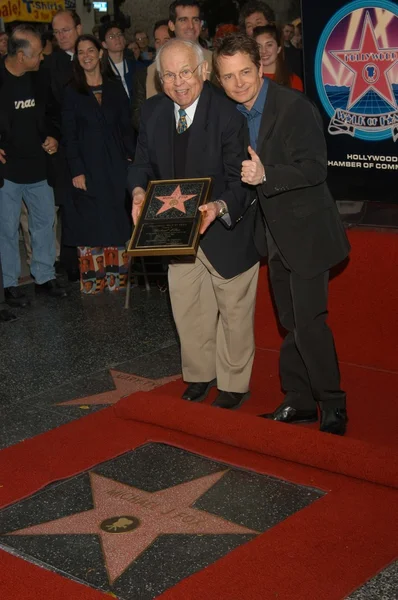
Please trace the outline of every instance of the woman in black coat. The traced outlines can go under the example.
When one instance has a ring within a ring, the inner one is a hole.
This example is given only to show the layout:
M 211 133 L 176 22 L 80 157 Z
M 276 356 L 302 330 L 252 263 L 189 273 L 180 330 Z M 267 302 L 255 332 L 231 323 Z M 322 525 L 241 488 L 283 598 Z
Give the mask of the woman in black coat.
M 101 59 L 103 51 L 97 39 L 89 35 L 81 35 L 76 42 L 74 62 L 74 77 L 65 94 L 62 115 L 63 138 L 74 191 L 74 215 L 72 244 L 78 246 L 81 276 L 81 291 L 87 295 L 106 290 L 113 291 L 128 284 L 126 273 L 119 273 L 119 265 L 123 265 L 122 254 L 131 233 L 131 222 L 126 200 L 126 185 L 128 161 L 134 157 L 134 133 L 131 125 L 128 99 L 121 83 L 107 78 L 102 71 Z

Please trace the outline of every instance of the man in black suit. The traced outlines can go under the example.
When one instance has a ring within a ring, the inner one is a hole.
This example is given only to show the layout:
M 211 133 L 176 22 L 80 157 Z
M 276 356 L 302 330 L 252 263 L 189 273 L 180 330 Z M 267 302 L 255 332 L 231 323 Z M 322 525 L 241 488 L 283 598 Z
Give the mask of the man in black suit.
M 148 100 L 143 106 L 140 132 L 134 164 L 130 167 L 129 187 L 133 195 L 133 218 L 136 223 L 144 198 L 145 190 L 150 180 L 213 177 L 212 201 L 203 206 L 202 237 L 196 259 L 173 260 L 169 268 L 169 285 L 172 308 L 181 343 L 183 377 L 189 384 L 183 396 L 186 400 L 199 401 L 205 398 L 210 388 L 217 385 L 220 393 L 213 405 L 224 408 L 237 408 L 248 396 L 254 351 L 253 319 L 258 270 L 258 255 L 252 239 L 255 211 L 240 180 L 241 163 L 244 158 L 243 145 L 244 119 L 236 110 L 235 105 L 206 80 L 208 68 L 201 47 L 193 42 L 174 39 L 168 42 L 159 50 L 156 61 L 164 92 Z
M 80 16 L 74 11 L 66 10 L 60 10 L 54 15 L 52 23 L 53 31 L 60 49 L 54 52 L 45 60 L 44 64 L 50 71 L 52 92 L 59 105 L 62 105 L 65 89 L 72 77 L 73 69 L 73 60 L 77 38 L 82 34 L 82 28 Z
M 61 111 L 65 90 L 71 80 L 73 71 L 73 58 L 77 39 L 82 33 L 81 19 L 75 11 L 67 10 L 60 10 L 54 15 L 52 23 L 54 35 L 58 43 L 59 49 L 44 59 L 43 66 L 49 74 L 52 92 L 58 106 L 59 116 Z M 74 209 L 72 201 L 72 191 L 71 180 L 67 165 L 62 143 L 61 143 L 55 162 L 55 168 L 56 174 L 54 190 L 56 205 L 61 207 L 62 229 L 60 260 L 68 275 L 69 281 L 77 281 L 79 277 L 77 250 L 75 245 L 73 225 L 75 218 Z
M 280 357 L 280 370 L 283 389 L 286 393 L 285 401 L 272 413 L 264 417 L 290 423 L 317 420 L 317 402 L 321 412 L 321 430 L 342 435 L 345 431 L 346 421 L 345 394 L 340 388 L 340 376 L 332 334 L 326 322 L 329 269 L 347 257 L 349 245 L 335 204 L 326 184 L 327 165 L 326 146 L 321 118 L 315 106 L 305 96 L 262 77 L 259 52 L 256 42 L 243 34 L 223 38 L 215 50 L 214 62 L 220 82 L 229 97 L 238 102 L 237 109 L 247 117 L 249 134 L 248 157 L 242 164 L 242 181 L 253 186 L 259 201 L 259 210 L 256 234 L 257 247 L 267 245 L 270 278 L 280 322 L 288 332 L 282 345 Z

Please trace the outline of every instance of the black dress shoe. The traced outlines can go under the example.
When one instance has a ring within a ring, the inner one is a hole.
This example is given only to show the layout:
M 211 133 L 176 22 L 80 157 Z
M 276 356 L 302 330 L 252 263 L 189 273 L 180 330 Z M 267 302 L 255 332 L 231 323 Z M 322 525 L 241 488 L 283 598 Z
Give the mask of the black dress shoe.
M 0 307 L 0 322 L 9 322 L 14 321 L 18 319 L 19 318 L 7 309 L 3 308 L 2 310 Z
M 65 274 L 65 271 L 60 261 L 58 259 L 54 264 L 55 272 L 57 277 L 62 276 Z
M 29 306 L 30 302 L 23 292 L 22 292 L 20 288 L 15 286 L 11 286 L 13 287 L 8 287 L 4 289 L 5 299 L 6 303 L 11 306 L 16 307 L 24 307 Z
M 68 281 L 72 283 L 78 282 L 80 279 L 80 272 L 77 268 L 76 270 L 68 270 L 67 273 Z
M 41 292 L 45 293 L 50 296 L 59 298 L 68 296 L 68 293 L 65 287 L 60 284 L 56 279 L 52 279 L 42 284 L 35 284 L 36 293 Z
M 346 431 L 346 427 L 348 420 L 347 413 L 346 409 L 342 408 L 330 408 L 328 409 L 321 409 L 321 418 L 320 431 L 334 434 L 339 435 L 344 435 Z
M 260 417 L 277 421 L 281 422 L 294 424 L 297 423 L 307 423 L 316 422 L 318 419 L 317 411 L 316 408 L 312 409 L 300 409 L 285 403 L 282 403 L 274 412 L 265 414 L 259 415 Z
M 212 406 L 222 408 L 233 410 L 238 409 L 250 396 L 250 391 L 243 393 L 234 392 L 220 391 L 220 392 L 216 399 L 212 404 Z
M 198 382 L 190 383 L 182 396 L 183 399 L 188 400 L 194 402 L 198 402 L 206 398 L 211 388 L 212 387 L 216 386 L 217 381 L 214 379 L 209 382 Z

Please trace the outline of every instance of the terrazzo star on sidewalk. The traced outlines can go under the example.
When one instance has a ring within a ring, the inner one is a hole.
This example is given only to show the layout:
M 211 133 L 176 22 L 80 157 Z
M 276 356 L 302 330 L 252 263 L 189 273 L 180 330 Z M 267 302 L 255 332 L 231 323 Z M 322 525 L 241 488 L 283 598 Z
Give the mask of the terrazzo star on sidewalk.
M 293 423 L 317 420 L 317 403 L 321 414 L 320 430 L 341 435 L 345 433 L 347 417 L 345 392 L 340 389 L 340 375 L 332 332 L 326 323 L 329 270 L 347 257 L 350 247 L 334 201 L 326 184 L 327 164 L 326 145 L 321 117 L 316 108 L 306 96 L 263 77 L 259 49 L 256 40 L 242 34 L 226 36 L 216 45 L 213 56 L 214 69 L 227 95 L 238 103 L 237 110 L 246 117 L 248 122 L 247 159 L 241 163 L 242 182 L 253 186 L 253 195 L 258 198 L 258 207 L 255 240 L 261 254 L 267 253 L 271 285 L 280 323 L 287 332 L 280 352 L 280 371 L 282 387 L 286 394 L 284 402 L 272 413 L 263 416 L 278 421 Z
M 253 319 L 259 264 L 252 233 L 254 225 L 255 208 L 240 180 L 241 163 L 244 159 L 244 118 L 236 110 L 236 106 L 219 90 L 206 81 L 208 68 L 201 47 L 194 42 L 174 39 L 166 43 L 158 52 L 156 64 L 165 92 L 151 98 L 144 103 L 136 155 L 129 173 L 129 188 L 133 195 L 133 218 L 136 223 L 149 180 L 212 177 L 214 182 L 211 202 L 204 206 L 203 234 L 196 259 L 173 260 L 169 267 L 169 286 L 173 314 L 181 342 L 183 378 L 189 385 L 182 398 L 199 402 L 206 397 L 211 387 L 216 385 L 221 392 L 213 405 L 225 408 L 236 408 L 247 398 L 254 355 Z

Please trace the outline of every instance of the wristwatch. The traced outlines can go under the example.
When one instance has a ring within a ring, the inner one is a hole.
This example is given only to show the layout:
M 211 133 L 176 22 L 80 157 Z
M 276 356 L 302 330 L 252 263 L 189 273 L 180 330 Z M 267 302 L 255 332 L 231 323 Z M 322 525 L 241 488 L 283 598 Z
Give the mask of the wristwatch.
M 217 216 L 218 218 L 222 218 L 224 215 L 228 214 L 228 207 L 225 201 L 219 199 L 214 202 L 220 207 L 220 209 Z

